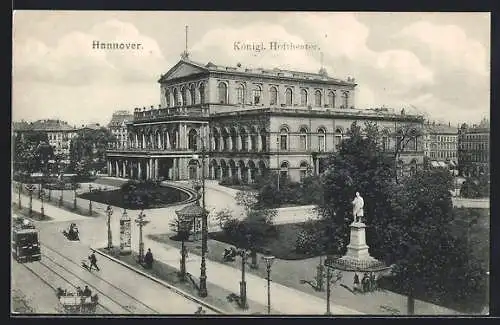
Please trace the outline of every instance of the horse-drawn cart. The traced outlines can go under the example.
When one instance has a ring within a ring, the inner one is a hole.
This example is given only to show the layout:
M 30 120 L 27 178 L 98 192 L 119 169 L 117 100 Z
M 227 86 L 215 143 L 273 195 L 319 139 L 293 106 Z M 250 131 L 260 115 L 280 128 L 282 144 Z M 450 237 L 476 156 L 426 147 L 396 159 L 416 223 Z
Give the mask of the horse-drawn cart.
M 83 295 L 71 292 L 67 292 L 66 290 L 59 290 L 57 294 L 60 302 L 63 307 L 64 311 L 69 314 L 90 314 L 95 313 L 98 302 L 97 294 L 93 296 L 83 296 Z

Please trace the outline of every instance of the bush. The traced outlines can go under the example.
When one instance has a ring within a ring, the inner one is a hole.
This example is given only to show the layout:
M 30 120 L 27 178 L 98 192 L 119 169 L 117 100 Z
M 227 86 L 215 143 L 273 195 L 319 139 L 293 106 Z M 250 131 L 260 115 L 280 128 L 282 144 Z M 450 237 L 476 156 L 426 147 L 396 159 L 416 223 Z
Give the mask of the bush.
M 231 177 L 224 177 L 219 183 L 219 185 L 224 185 L 228 186 L 235 185 L 243 185 L 243 182 L 240 180 L 235 176 Z
M 323 240 L 321 226 L 318 221 L 309 220 L 300 226 L 302 228 L 297 235 L 295 250 L 298 253 L 308 255 L 320 253 L 323 251 Z

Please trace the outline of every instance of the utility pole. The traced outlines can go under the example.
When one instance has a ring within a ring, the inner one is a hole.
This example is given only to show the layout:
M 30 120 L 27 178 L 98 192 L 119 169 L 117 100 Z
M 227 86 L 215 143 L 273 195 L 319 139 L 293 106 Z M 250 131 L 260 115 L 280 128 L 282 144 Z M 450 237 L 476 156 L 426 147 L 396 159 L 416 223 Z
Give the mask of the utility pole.
M 277 137 L 277 175 L 278 173 L 277 180 L 277 189 L 279 192 L 280 188 L 280 173 L 279 156 L 280 147 L 279 134 Z
M 111 250 L 113 248 L 112 239 L 112 235 L 110 221 L 111 216 L 113 213 L 113 211 L 110 205 L 108 205 L 106 210 L 107 218 L 107 225 L 108 241 L 107 246 L 108 250 Z
M 205 198 L 206 194 L 205 183 L 205 144 L 204 139 L 201 139 L 202 151 L 202 205 L 203 210 L 202 221 L 202 251 L 200 272 L 200 284 L 199 297 L 206 297 L 208 294 L 206 284 L 207 277 L 206 274 L 206 255 L 207 251 L 208 231 L 208 227 L 207 220 L 208 216 L 206 212 L 206 202 Z
M 92 201 L 93 200 L 89 199 L 89 215 L 92 216 Z M 93 193 L 92 192 L 92 186 L 93 185 L 89 184 L 89 194 Z

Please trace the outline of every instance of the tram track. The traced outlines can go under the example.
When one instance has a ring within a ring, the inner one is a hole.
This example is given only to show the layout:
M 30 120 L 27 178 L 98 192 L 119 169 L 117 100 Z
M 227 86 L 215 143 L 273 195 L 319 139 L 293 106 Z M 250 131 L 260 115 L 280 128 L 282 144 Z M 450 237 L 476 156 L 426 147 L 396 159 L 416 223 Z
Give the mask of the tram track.
M 52 284 L 54 281 L 49 280 L 50 276 L 42 276 L 43 272 L 34 265 L 41 265 L 59 278 L 64 282 L 68 284 L 74 288 L 76 288 L 76 286 L 68 280 L 63 277 L 41 261 L 36 261 L 29 263 L 26 262 L 24 263 L 17 262 L 21 265 L 37 278 L 39 279 L 54 291 L 54 294 L 57 294 L 58 288 L 62 288 L 61 286 Z M 110 314 L 113 314 L 111 310 L 102 304 L 103 303 L 98 302 L 98 306 L 99 306 Z
M 92 272 L 88 272 L 90 278 L 91 277 L 99 279 L 99 283 L 102 283 L 118 293 L 127 300 L 134 302 L 143 307 L 148 314 L 150 313 L 159 314 L 159 312 L 153 308 L 145 304 L 122 289 L 97 274 Z M 119 302 L 114 294 L 115 298 L 111 298 L 109 294 L 105 294 L 102 288 L 97 288 L 96 286 L 92 286 L 95 291 L 99 292 L 99 296 L 103 295 L 104 296 L 109 298 L 114 304 L 118 305 L 122 308 L 129 313 L 137 313 L 138 311 L 129 304 L 127 305 Z M 78 279 L 83 283 L 89 282 L 67 267 L 58 262 L 52 257 L 43 252 L 42 253 L 42 257 L 54 263 L 57 267 L 61 268 L 72 276 Z M 82 266 L 70 259 L 64 255 L 51 248 L 44 244 L 41 249 L 46 249 L 60 256 L 72 264 L 77 266 L 78 268 L 82 268 Z

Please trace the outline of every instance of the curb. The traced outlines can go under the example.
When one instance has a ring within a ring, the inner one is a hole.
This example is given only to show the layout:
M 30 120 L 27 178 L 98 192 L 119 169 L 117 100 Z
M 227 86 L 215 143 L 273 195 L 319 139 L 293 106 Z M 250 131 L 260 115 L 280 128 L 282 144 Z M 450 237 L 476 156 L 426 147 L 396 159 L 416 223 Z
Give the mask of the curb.
M 150 279 L 151 280 L 164 286 L 187 299 L 195 302 L 219 314 L 226 314 L 222 310 L 207 303 L 189 294 L 178 288 L 167 283 L 166 282 L 148 274 L 115 258 L 103 252 L 98 249 L 91 247 L 91 250 L 96 252 L 101 255 L 137 273 Z

